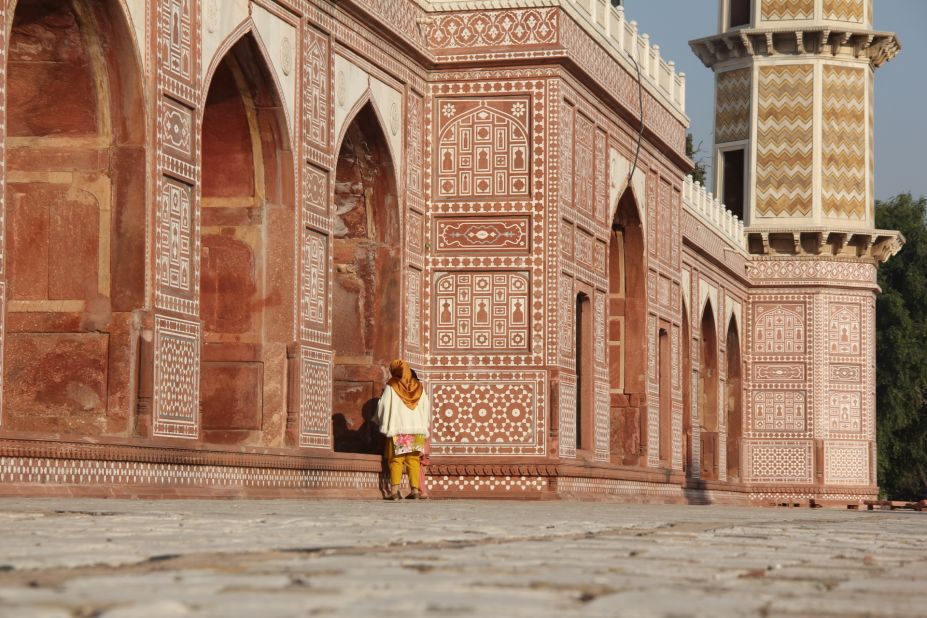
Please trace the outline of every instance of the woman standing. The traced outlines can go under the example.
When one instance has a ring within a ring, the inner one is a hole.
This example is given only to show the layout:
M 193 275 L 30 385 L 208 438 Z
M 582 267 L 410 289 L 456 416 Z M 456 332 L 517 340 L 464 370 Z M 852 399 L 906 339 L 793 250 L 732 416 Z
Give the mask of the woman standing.
M 405 467 L 412 490 L 408 499 L 423 499 L 420 484 L 420 459 L 428 437 L 431 418 L 431 403 L 421 384 L 405 361 L 396 359 L 389 366 L 391 377 L 379 401 L 376 419 L 381 431 L 387 438 L 385 456 L 389 465 L 391 489 L 385 500 L 400 500 L 399 488 Z

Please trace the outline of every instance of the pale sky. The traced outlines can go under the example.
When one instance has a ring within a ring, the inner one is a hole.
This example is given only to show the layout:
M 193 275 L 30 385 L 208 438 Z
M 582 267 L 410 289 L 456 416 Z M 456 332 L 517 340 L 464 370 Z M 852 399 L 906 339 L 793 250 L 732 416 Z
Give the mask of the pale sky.
M 899 55 L 876 71 L 875 93 L 876 197 L 882 200 L 910 190 L 915 196 L 927 196 L 927 68 L 927 0 L 875 0 L 875 30 L 896 31 L 903 47 Z M 677 61 L 677 70 L 687 73 L 687 109 L 696 143 L 703 141 L 703 151 L 708 158 L 713 142 L 713 73 L 697 59 L 688 46 L 688 41 L 717 33 L 718 0 L 625 0 L 627 19 L 638 21 L 640 31 L 651 34 L 651 43 L 660 45 L 663 59 Z

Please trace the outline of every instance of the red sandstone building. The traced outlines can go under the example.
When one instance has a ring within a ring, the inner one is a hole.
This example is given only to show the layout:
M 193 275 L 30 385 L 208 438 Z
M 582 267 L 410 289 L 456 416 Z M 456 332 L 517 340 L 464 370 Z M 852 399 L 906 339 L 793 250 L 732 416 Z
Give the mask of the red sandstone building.
M 602 0 L 460 2 L 433 0 L 10 0 L 0 14 L 3 78 L 2 411 L 0 418 L 0 494 L 90 494 L 156 496 L 378 495 L 381 445 L 369 419 L 390 358 L 407 357 L 425 380 L 436 403 L 430 487 L 434 495 L 522 498 L 556 496 L 697 502 L 844 501 L 875 496 L 874 307 L 877 265 L 901 247 L 897 233 L 873 229 L 872 74 L 899 50 L 894 34 L 872 31 L 872 0 L 721 0 L 719 34 L 692 42 L 693 51 L 716 72 L 715 185 L 732 211 L 687 177 L 685 79 L 625 14 Z

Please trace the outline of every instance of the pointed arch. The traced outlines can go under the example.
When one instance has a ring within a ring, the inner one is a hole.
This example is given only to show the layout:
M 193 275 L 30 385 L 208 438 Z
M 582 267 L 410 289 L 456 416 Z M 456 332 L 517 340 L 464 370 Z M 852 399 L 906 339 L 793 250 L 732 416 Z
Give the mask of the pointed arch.
M 730 317 L 726 338 L 727 379 L 725 385 L 726 390 L 725 397 L 727 436 L 727 477 L 729 481 L 739 482 L 741 478 L 741 442 L 743 433 L 742 354 L 738 324 L 734 316 Z
M 334 199 L 334 225 L 332 247 L 334 274 L 332 282 L 334 369 L 333 396 L 333 434 L 335 451 L 377 454 L 382 453 L 382 439 L 371 420 L 376 408 L 376 401 L 385 385 L 384 367 L 400 354 L 403 317 L 401 270 L 402 259 L 401 216 L 398 178 L 385 130 L 371 97 L 364 95 L 358 108 L 349 116 L 339 142 Z
M 292 340 L 295 324 L 293 296 L 296 207 L 295 166 L 283 94 L 251 21 L 245 22 L 228 38 L 211 66 L 202 114 L 201 265 L 200 307 L 204 328 L 201 372 L 200 405 L 204 442 L 274 446 L 282 445 L 284 437 L 279 418 L 286 418 L 287 344 Z
M 291 116 L 290 110 L 283 95 L 284 89 L 278 78 L 267 46 L 257 26 L 251 17 L 243 21 L 231 32 L 217 49 L 204 74 L 202 93 L 203 101 L 207 98 L 212 85 L 212 81 L 217 70 L 226 59 L 228 53 L 246 37 L 253 39 L 254 48 L 260 55 L 267 70 L 265 79 L 269 80 L 272 86 L 272 90 L 279 101 L 281 109 L 285 122 L 288 149 L 292 150 L 292 141 L 294 120 Z M 201 113 L 205 114 L 205 105 Z
M 132 315 L 145 304 L 145 239 L 148 187 L 144 79 L 134 33 L 121 0 L 20 0 L 10 6 L 6 83 L 7 159 L 5 213 L 5 252 L 7 308 L 3 371 L 4 425 L 5 429 L 85 435 L 127 435 L 134 400 Z
M 608 365 L 610 388 L 611 413 L 625 435 L 612 445 L 616 463 L 638 463 L 642 436 L 640 428 L 645 426 L 639 406 L 630 406 L 630 400 L 642 397 L 645 392 L 646 359 L 639 352 L 646 349 L 646 321 L 647 309 L 646 286 L 646 258 L 644 244 L 644 231 L 633 192 L 626 190 L 620 200 L 612 222 L 608 253 Z
M 699 420 L 700 426 L 701 476 L 702 480 L 717 480 L 719 461 L 719 407 L 718 340 L 713 308 L 710 302 L 705 305 L 700 324 L 699 387 Z

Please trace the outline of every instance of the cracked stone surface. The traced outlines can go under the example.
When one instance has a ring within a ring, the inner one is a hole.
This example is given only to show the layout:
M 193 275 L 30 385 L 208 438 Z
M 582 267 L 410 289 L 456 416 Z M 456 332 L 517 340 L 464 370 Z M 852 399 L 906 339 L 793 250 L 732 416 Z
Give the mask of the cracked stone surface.
M 0 504 L 0 617 L 127 618 L 189 616 L 526 616 L 797 616 L 925 616 L 927 607 L 927 513 L 741 508 L 557 502 L 451 501 L 387 503 L 352 501 L 157 501 L 3 499 Z

